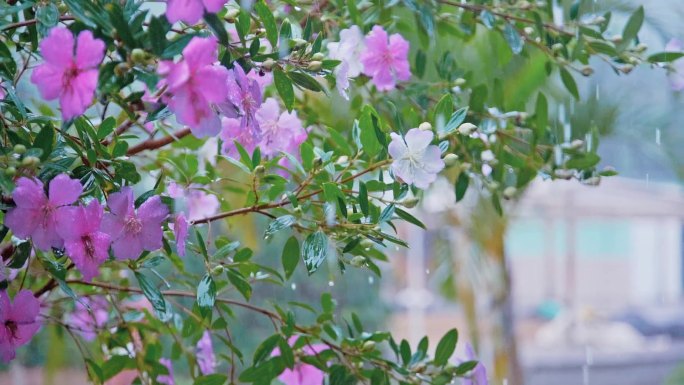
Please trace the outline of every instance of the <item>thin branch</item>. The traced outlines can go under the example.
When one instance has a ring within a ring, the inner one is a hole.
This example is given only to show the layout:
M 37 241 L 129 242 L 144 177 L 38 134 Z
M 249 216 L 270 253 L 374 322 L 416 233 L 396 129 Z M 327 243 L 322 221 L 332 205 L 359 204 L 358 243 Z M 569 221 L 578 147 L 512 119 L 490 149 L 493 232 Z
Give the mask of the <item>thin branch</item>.
M 190 134 L 191 132 L 190 128 L 185 128 L 175 133 L 159 139 L 150 139 L 130 148 L 127 153 L 128 156 L 134 155 L 147 150 L 151 150 L 160 148 L 180 139 Z

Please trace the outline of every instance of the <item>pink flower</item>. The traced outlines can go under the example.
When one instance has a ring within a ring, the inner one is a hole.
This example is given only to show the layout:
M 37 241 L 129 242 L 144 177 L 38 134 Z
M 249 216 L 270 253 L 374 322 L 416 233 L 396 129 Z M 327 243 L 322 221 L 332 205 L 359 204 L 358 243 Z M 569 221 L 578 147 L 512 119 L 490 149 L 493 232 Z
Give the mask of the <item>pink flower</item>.
M 169 373 L 165 375 L 157 375 L 157 383 L 167 385 L 175 385 L 175 381 L 174 376 L 172 362 L 170 359 L 164 358 L 159 359 L 159 363 L 166 367 Z
M 209 194 L 203 190 L 204 186 L 196 184 L 192 184 L 186 188 L 174 182 L 170 182 L 166 189 L 169 196 L 177 200 L 177 211 L 182 211 L 185 215 L 187 221 L 193 221 L 211 216 L 217 213 L 220 207 L 220 203 L 215 195 Z
M 213 13 L 219 12 L 227 2 L 227 0 L 168 0 L 166 14 L 167 18 L 170 23 L 174 23 L 180 20 L 191 25 L 197 23 L 201 18 L 204 12 Z
M 296 363 L 294 369 L 286 369 L 279 375 L 278 380 L 286 385 L 322 385 L 325 377 L 325 372 L 312 365 L 299 362 L 301 363 Z M 314 356 L 328 349 L 327 345 L 321 344 L 315 344 L 311 345 L 307 344 L 301 348 L 303 354 L 310 356 Z M 298 338 L 297 336 L 293 336 L 288 341 L 292 347 Z M 272 356 L 276 356 L 280 355 L 280 349 L 277 348 L 273 350 Z
M 164 78 L 171 96 L 168 103 L 170 110 L 174 112 L 179 123 L 188 125 L 195 136 L 200 137 L 210 136 L 218 134 L 221 128 L 221 123 L 217 114 L 214 110 L 214 105 L 225 101 L 228 94 L 228 70 L 217 63 L 218 57 L 218 44 L 216 39 L 212 37 L 206 38 L 194 37 L 183 50 L 183 58 L 177 63 L 169 61 L 161 62 L 158 71 Z
M 98 80 L 99 65 L 104 58 L 105 46 L 104 41 L 94 38 L 92 32 L 87 30 L 81 31 L 78 36 L 75 49 L 73 35 L 69 30 L 63 27 L 57 27 L 52 29 L 47 37 L 41 41 L 40 48 L 45 62 L 34 70 L 31 76 L 31 81 L 36 84 L 43 98 L 50 100 L 59 98 L 64 120 L 69 120 L 84 113 L 93 100 Z
M 210 333 L 206 330 L 203 335 L 196 345 L 196 355 L 197 363 L 199 367 L 200 371 L 203 375 L 207 375 L 215 373 L 216 365 L 216 359 L 214 353 L 213 346 Z
M 64 208 L 63 206 L 70 205 L 78 199 L 82 192 L 82 186 L 78 180 L 69 178 L 66 174 L 60 174 L 49 183 L 49 198 L 45 196 L 43 185 L 38 179 L 30 179 L 25 177 L 19 178 L 16 188 L 13 193 L 13 197 L 16 207 L 8 211 L 5 220 L 5 225 L 11 229 L 15 236 L 22 238 L 31 237 L 35 246 L 42 250 L 48 250 L 52 247 L 61 248 L 64 242 L 57 232 L 57 213 Z
M 411 73 L 408 59 L 409 47 L 409 43 L 401 35 L 396 33 L 389 36 L 385 30 L 380 26 L 375 25 L 365 38 L 366 49 L 361 56 L 361 61 L 364 67 L 363 71 L 366 75 L 371 76 L 373 82 L 380 91 L 393 90 L 398 80 L 404 81 L 409 80 Z
M 260 88 L 262 96 L 266 88 L 273 82 L 273 74 L 269 72 L 260 72 L 255 70 L 257 69 L 253 69 L 248 72 L 246 76 L 251 80 L 256 81 Z
M 404 138 L 394 132 L 390 134 L 392 139 L 389 145 L 388 151 L 393 160 L 391 168 L 395 176 L 400 178 L 408 184 L 413 184 L 417 187 L 422 189 L 427 188 L 430 184 L 436 180 L 437 175 L 445 166 L 444 162 L 441 158 L 441 152 L 438 146 L 434 145 L 430 145 L 434 135 L 431 131 L 425 131 L 414 128 L 408 131 Z
M 466 385 L 488 385 L 489 383 L 487 378 L 487 374 L 485 366 L 480 362 L 478 362 L 474 369 L 472 369 L 470 376 L 461 380 L 461 384 Z M 470 343 L 466 343 L 465 347 L 466 351 L 466 359 L 461 362 L 469 361 L 473 361 L 477 360 L 474 350 Z
M 15 296 L 12 304 L 7 292 L 3 290 L 0 294 L 0 359 L 6 363 L 15 358 L 17 348 L 28 343 L 37 332 L 40 327 L 39 323 L 36 319 L 39 313 L 40 308 L 40 304 L 31 291 L 27 290 L 21 290 Z
M 168 215 L 168 209 L 162 202 L 159 196 L 149 197 L 135 212 L 133 192 L 130 187 L 123 187 L 121 191 L 110 195 L 107 202 L 110 212 L 105 215 L 102 224 L 102 230 L 112 237 L 112 247 L 115 257 L 119 259 L 136 259 L 143 250 L 153 251 L 162 247 L 162 223 Z
M 673 90 L 678 91 L 684 90 L 684 59 L 679 59 L 675 60 L 672 64 L 674 71 L 670 73 L 670 84 Z M 681 52 L 684 48 L 684 46 L 680 40 L 676 39 L 671 39 L 665 47 L 665 52 Z
M 250 135 L 258 137 L 259 133 L 258 123 L 256 121 L 255 114 L 262 103 L 262 91 L 259 83 L 255 80 L 248 77 L 240 65 L 236 64 L 230 72 L 228 79 L 228 102 L 221 105 L 222 112 L 229 118 L 240 118 L 241 129 L 250 131 Z
M 267 98 L 254 116 L 260 128 L 259 142 L 246 131 L 242 130 L 236 119 L 225 119 L 221 136 L 223 143 L 223 152 L 235 157 L 237 153 L 233 140 L 239 142 L 250 153 L 258 146 L 265 157 L 273 157 L 282 152 L 297 154 L 299 146 L 306 140 L 308 135 L 296 113 L 284 111 L 281 114 L 279 105 L 276 99 Z
M 186 242 L 188 234 L 188 223 L 186 219 L 184 214 L 182 213 L 177 214 L 174 223 L 174 235 L 176 239 L 177 249 L 177 254 L 183 258 L 186 254 Z
M 103 212 L 103 208 L 97 200 L 92 200 L 87 206 L 65 207 L 56 214 L 59 225 L 57 232 L 64 239 L 65 251 L 83 275 L 84 280 L 89 281 L 99 274 L 99 266 L 107 260 L 111 238 L 109 234 L 100 231 Z
M 109 305 L 106 299 L 100 296 L 82 298 L 76 302 L 74 311 L 67 316 L 67 321 L 72 328 L 82 336 L 85 340 L 90 341 L 94 340 L 98 331 L 105 326 L 109 318 Z M 90 308 L 88 310 L 87 304 Z

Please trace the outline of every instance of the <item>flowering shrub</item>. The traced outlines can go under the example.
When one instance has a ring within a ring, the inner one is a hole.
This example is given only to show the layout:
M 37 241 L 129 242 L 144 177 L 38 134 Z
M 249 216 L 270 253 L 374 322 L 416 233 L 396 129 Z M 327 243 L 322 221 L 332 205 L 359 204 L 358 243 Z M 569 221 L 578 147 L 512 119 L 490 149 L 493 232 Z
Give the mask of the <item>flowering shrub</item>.
M 251 303 L 253 286 L 284 285 L 299 268 L 310 274 L 332 265 L 332 275 L 364 268 L 379 276 L 388 245 L 408 246 L 395 232 L 399 222 L 424 227 L 409 211 L 439 175 L 453 182 L 457 202 L 470 187 L 488 196 L 501 213 L 501 198 L 512 199 L 537 175 L 592 183 L 615 172 L 597 169 L 596 144 L 576 140 L 594 132 L 589 128 L 561 141 L 548 112 L 566 96 L 550 100 L 537 89 L 558 75 L 570 98 L 580 98 L 574 75 L 591 76 L 590 57 L 599 57 L 619 73 L 629 73 L 638 63 L 666 66 L 683 55 L 673 51 L 646 56 L 637 36 L 644 17 L 642 8 L 633 13 L 617 38 L 606 38 L 611 16 L 586 14 L 582 6 L 572 7 L 565 25 L 554 24 L 552 2 L 426 1 L 259 1 L 170 0 L 165 3 L 134 0 L 7 1 L 0 4 L 0 119 L 3 265 L 0 298 L 0 358 L 8 363 L 43 325 L 54 324 L 70 332 L 79 345 L 97 339 L 96 351 L 82 350 L 90 381 L 174 384 L 179 373 L 197 384 L 250 383 L 329 384 L 449 383 L 456 378 L 482 385 L 488 374 L 469 346 L 465 360 L 453 359 L 458 333 L 450 330 L 430 351 L 427 337 L 413 347 L 386 332 L 366 330 L 358 316 L 343 317 L 325 289 L 318 304 L 274 304 L 264 308 Z M 268 219 L 262 239 L 282 249 L 282 268 L 274 269 L 256 256 L 228 226 L 235 216 L 258 215 Z M 250 327 L 234 318 L 234 308 L 253 312 L 272 321 L 275 331 L 249 355 L 231 336 Z M 489 53 L 476 59 L 470 47 L 487 38 Z M 317 313 L 313 321 L 304 322 L 297 307 Z

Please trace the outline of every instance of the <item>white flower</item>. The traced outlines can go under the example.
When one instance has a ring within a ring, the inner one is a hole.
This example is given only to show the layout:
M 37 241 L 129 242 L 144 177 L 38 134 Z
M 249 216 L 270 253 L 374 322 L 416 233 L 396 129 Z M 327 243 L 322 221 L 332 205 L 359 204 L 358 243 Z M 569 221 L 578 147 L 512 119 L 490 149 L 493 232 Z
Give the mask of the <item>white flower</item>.
M 358 26 L 354 25 L 347 29 L 343 29 L 340 33 L 340 41 L 328 43 L 329 59 L 338 60 L 342 62 L 336 67 L 335 72 L 338 90 L 342 96 L 348 99 L 346 91 L 349 86 L 348 78 L 354 78 L 360 75 L 363 69 L 363 66 L 360 59 L 362 51 L 365 49 L 365 42 L 363 33 Z
M 388 149 L 391 156 L 394 160 L 391 166 L 394 175 L 400 178 L 405 182 L 409 184 L 413 184 L 417 187 L 422 189 L 427 188 L 430 184 L 436 180 L 437 175 L 445 166 L 444 162 L 441 158 L 441 152 L 438 146 L 430 145 L 434 135 L 431 131 L 421 131 L 415 127 L 407 132 L 404 138 L 395 133 L 391 133 L 392 140 Z

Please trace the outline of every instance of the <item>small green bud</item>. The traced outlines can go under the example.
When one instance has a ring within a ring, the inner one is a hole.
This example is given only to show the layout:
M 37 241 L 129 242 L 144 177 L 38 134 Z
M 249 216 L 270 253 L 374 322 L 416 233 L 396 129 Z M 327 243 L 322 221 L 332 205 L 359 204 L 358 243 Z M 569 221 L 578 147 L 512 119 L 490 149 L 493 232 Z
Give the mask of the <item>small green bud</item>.
M 465 84 L 466 84 L 467 81 L 463 78 L 458 78 L 454 81 L 454 85 L 457 86 L 461 86 Z
M 419 130 L 426 131 L 431 131 L 432 129 L 432 125 L 428 122 L 423 122 L 418 126 Z
M 560 43 L 556 43 L 552 45 L 552 49 L 554 52 L 558 52 L 562 51 L 563 47 L 564 46 Z
M 503 195 L 505 199 L 509 199 L 513 198 L 516 194 L 517 193 L 517 189 L 515 187 L 511 186 L 507 187 L 506 187 L 503 192 Z
M 26 148 L 24 145 L 20 144 L 16 144 L 13 149 L 14 153 L 18 154 L 20 155 L 25 153 L 27 149 Z
M 293 38 L 291 40 L 296 48 L 300 48 L 306 45 L 307 43 L 307 41 L 300 38 Z
M 460 125 L 457 130 L 461 135 L 469 135 L 478 129 L 476 125 L 467 122 Z
M 638 43 L 634 49 L 637 52 L 643 52 L 647 50 L 648 48 L 647 44 L 643 43 Z
M 581 70 L 582 75 L 587 76 L 591 76 L 594 72 L 593 68 L 590 66 L 584 66 Z
M 263 165 L 259 165 L 255 167 L 254 172 L 254 173 L 258 175 L 262 175 L 264 174 L 266 170 L 264 166 Z
M 364 266 L 366 261 L 365 257 L 361 256 L 355 256 L 350 260 L 350 264 L 355 267 L 362 267 Z
M 584 141 L 579 139 L 574 139 L 570 144 L 570 148 L 575 149 L 579 149 L 583 147 L 584 143 Z
M 270 58 L 267 58 L 262 64 L 262 68 L 265 70 L 269 71 L 275 66 L 276 62 L 276 61 Z
M 39 164 L 41 162 L 40 161 L 37 157 L 31 156 L 27 156 L 22 159 L 21 165 L 25 167 L 33 167 Z
M 147 53 L 143 50 L 139 48 L 136 48 L 131 51 L 131 59 L 133 63 L 139 64 L 144 63 L 147 57 Z
M 299 215 L 300 214 L 302 213 L 302 209 L 301 206 L 298 206 L 293 209 L 294 213 Z
M 343 165 L 349 162 L 349 157 L 345 155 L 343 155 L 339 157 L 335 163 L 338 165 Z
M 308 70 L 316 72 L 321 70 L 322 66 L 322 63 L 323 62 L 314 60 L 309 63 L 307 67 Z
M 228 10 L 225 17 L 226 21 L 230 23 L 235 23 L 236 20 L 240 13 L 240 10 L 238 9 L 233 8 L 233 9 Z
M 312 55 L 312 60 L 321 61 L 325 59 L 325 55 L 323 53 L 319 52 L 316 53 Z
M 631 64 L 626 64 L 620 68 L 620 71 L 624 73 L 624 74 L 628 74 L 631 73 L 634 68 L 635 67 Z
M 419 203 L 419 199 L 414 197 L 412 198 L 407 198 L 400 202 L 401 205 L 407 208 L 414 208 Z
M 118 64 L 114 67 L 114 72 L 117 77 L 123 77 L 130 69 L 130 65 L 129 67 L 128 63 L 123 62 Z
M 554 176 L 560 179 L 568 180 L 572 178 L 574 174 L 574 170 L 562 169 L 556 169 L 554 172 Z
M 618 44 L 622 42 L 623 40 L 623 39 L 622 35 L 616 34 L 617 35 L 613 35 L 610 39 L 613 43 Z
M 323 160 L 319 157 L 316 157 L 314 160 L 314 165 L 315 167 L 319 167 L 323 164 Z
M 369 341 L 364 342 L 362 346 L 362 351 L 371 351 L 375 349 L 376 345 L 377 344 L 373 341 L 369 340 Z
M 12 177 L 16 175 L 17 171 L 15 167 L 11 166 L 6 169 L 5 170 L 5 175 Z
M 526 35 L 531 35 L 535 32 L 534 28 L 528 26 L 524 28 L 524 31 Z
M 459 158 L 456 154 L 450 153 L 443 158 L 444 164 L 448 167 L 452 166 L 458 163 L 459 159 Z
M 224 268 L 223 265 L 218 265 L 212 269 L 211 272 L 212 275 L 219 275 L 223 273 L 224 272 Z

